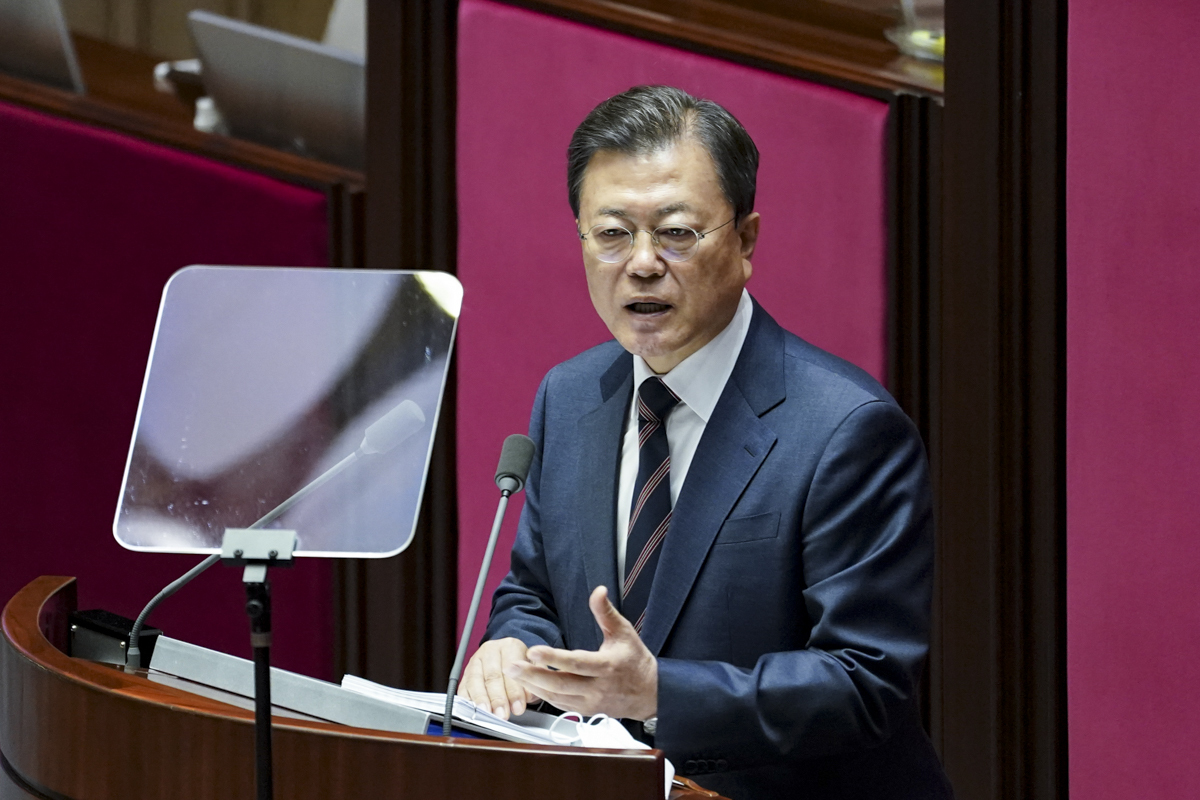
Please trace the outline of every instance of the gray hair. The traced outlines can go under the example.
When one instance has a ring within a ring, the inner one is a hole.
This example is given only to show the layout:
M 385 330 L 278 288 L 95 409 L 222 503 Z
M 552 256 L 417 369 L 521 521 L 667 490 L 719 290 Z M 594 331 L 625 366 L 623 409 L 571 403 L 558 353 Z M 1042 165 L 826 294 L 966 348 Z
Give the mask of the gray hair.
M 747 131 L 729 112 L 715 102 L 695 97 L 679 89 L 665 86 L 637 86 L 604 101 L 593 109 L 575 131 L 569 144 L 567 174 L 569 202 L 575 217 L 579 217 L 581 188 L 586 170 L 595 153 L 602 150 L 631 155 L 643 155 L 667 148 L 687 137 L 692 137 L 704 147 L 712 158 L 723 193 L 734 209 L 737 224 L 753 210 L 759 153 Z

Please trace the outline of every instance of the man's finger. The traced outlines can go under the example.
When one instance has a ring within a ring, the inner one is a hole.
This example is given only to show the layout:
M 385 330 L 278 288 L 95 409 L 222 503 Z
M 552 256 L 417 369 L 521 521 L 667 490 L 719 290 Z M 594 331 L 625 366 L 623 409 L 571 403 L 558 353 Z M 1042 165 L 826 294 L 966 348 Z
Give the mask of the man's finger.
M 597 623 L 606 639 L 618 638 L 632 634 L 636 637 L 636 632 L 630 622 L 618 612 L 608 598 L 607 587 L 598 585 L 589 598 L 589 606 Z
M 484 682 L 488 705 L 492 713 L 504 719 L 508 719 L 509 711 L 509 701 L 507 691 L 507 681 L 505 675 L 498 673 L 484 675 Z
M 469 700 L 481 707 L 486 706 L 486 693 L 483 683 L 482 670 L 478 661 L 474 659 L 468 663 L 458 688 L 456 694 Z
M 505 674 L 538 696 L 558 705 L 551 697 L 580 697 L 591 690 L 594 678 L 561 671 L 551 670 L 525 662 L 517 662 L 509 665 Z
M 525 645 L 515 638 L 484 643 L 469 661 L 460 684 L 458 694 L 470 700 L 482 709 L 507 720 L 510 713 L 521 714 L 531 697 L 524 687 L 504 674 L 505 669 L 512 661 L 524 658 Z
M 602 675 L 606 669 L 609 661 L 608 656 L 598 651 L 565 650 L 542 646 L 538 646 L 530 649 L 526 656 L 529 662 L 537 666 L 577 675 L 591 677 Z

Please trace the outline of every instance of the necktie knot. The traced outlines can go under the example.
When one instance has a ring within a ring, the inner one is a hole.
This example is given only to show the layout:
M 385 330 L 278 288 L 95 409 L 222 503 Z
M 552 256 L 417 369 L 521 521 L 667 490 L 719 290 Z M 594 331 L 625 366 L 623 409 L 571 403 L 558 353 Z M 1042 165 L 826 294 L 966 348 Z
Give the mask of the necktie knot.
M 643 381 L 639 389 L 639 402 L 638 413 L 641 423 L 663 421 L 676 404 L 680 403 L 680 399 L 659 377 L 651 377 Z

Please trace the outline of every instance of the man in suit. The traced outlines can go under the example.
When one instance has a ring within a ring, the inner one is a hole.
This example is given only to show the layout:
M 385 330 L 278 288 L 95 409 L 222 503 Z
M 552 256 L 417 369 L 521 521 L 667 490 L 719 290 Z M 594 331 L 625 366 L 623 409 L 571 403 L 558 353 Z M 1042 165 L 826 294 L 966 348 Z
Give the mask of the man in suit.
M 927 464 L 918 432 L 884 389 L 862 371 L 783 330 L 745 292 L 761 218 L 752 210 L 758 153 L 743 127 L 721 107 L 668 87 L 638 87 L 601 103 L 575 131 L 568 153 L 568 181 L 593 305 L 616 338 L 550 370 L 537 393 L 529 432 L 537 446 L 509 574 L 496 593 L 486 639 L 465 670 L 460 693 L 505 717 L 539 698 L 563 709 L 638 721 L 680 771 L 733 798 L 879 798 L 950 797 L 949 786 L 919 720 L 916 691 L 928 644 L 933 548 Z

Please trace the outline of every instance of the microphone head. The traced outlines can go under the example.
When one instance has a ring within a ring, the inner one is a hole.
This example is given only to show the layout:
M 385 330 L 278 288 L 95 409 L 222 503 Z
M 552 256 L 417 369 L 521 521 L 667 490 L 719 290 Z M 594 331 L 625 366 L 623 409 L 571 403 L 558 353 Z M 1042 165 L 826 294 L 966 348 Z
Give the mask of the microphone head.
M 512 493 L 519 492 L 524 486 L 535 452 L 535 444 L 527 435 L 513 434 L 505 439 L 495 477 L 495 481 L 500 490 Z
M 359 450 L 365 454 L 386 453 L 421 429 L 425 421 L 425 416 L 415 402 L 406 399 L 400 403 L 367 428 Z

